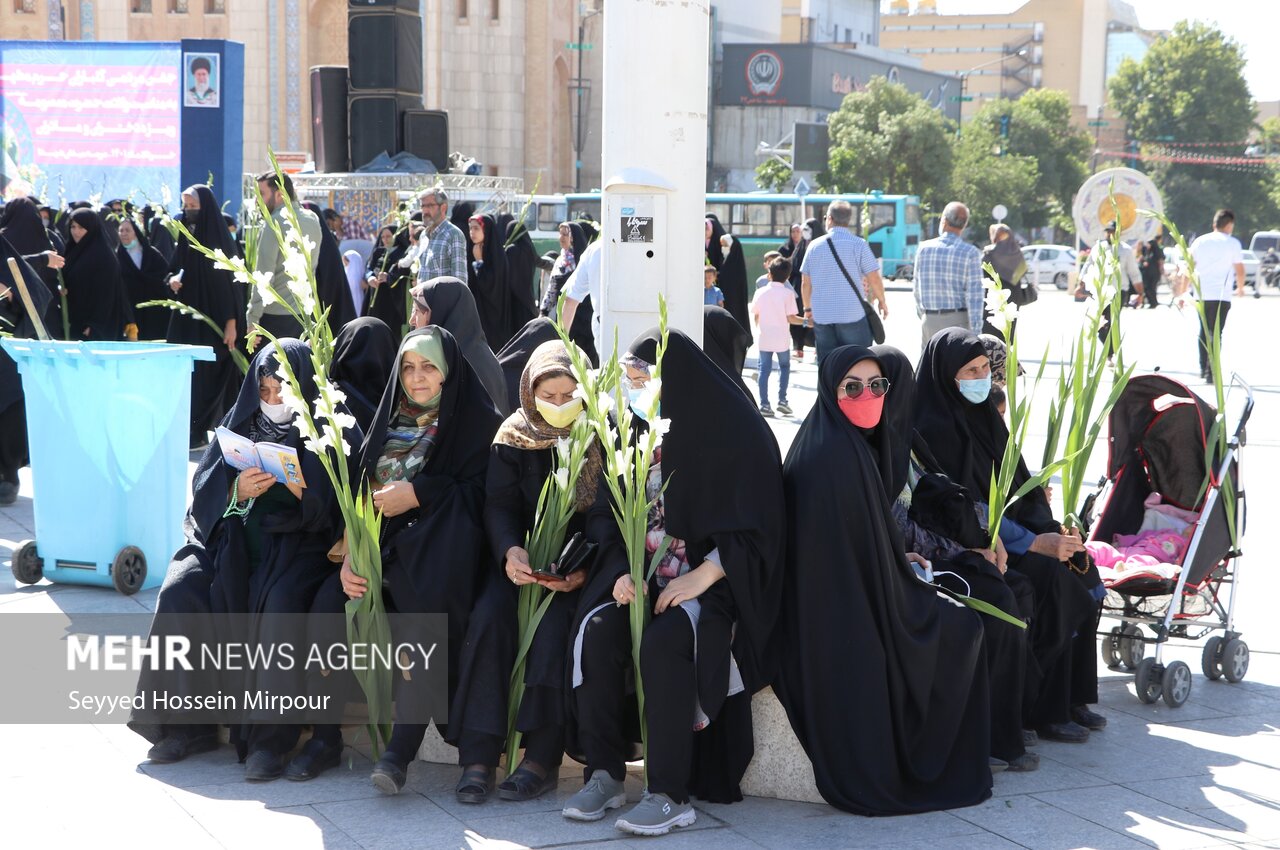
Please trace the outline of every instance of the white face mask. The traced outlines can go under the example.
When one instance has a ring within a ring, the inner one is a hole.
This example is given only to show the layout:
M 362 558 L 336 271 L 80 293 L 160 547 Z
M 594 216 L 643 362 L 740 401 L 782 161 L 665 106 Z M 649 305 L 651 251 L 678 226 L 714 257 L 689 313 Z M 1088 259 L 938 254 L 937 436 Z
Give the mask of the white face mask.
M 292 410 L 283 402 L 276 404 L 270 404 L 265 401 L 260 400 L 260 407 L 265 416 L 277 425 L 282 425 L 287 424 L 292 421 L 294 414 Z

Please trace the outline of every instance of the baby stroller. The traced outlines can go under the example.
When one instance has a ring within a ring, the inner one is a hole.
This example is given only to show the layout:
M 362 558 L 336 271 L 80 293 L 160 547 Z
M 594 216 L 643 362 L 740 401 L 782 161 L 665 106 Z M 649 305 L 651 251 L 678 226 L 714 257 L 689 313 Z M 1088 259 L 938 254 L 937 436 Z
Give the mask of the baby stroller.
M 1152 528 L 1177 529 L 1175 514 L 1186 526 L 1178 530 L 1186 549 L 1181 558 L 1149 568 L 1101 570 L 1107 591 L 1101 615 L 1120 622 L 1108 631 L 1100 630 L 1102 658 L 1109 668 L 1134 670 L 1138 698 L 1149 705 L 1161 698 L 1171 707 L 1181 707 L 1191 694 L 1191 668 L 1183 661 L 1162 662 L 1162 645 L 1173 637 L 1197 641 L 1206 636 L 1200 667 L 1210 680 L 1242 681 L 1249 666 L 1249 648 L 1235 628 L 1234 610 L 1244 528 L 1244 492 L 1241 486 L 1241 458 L 1246 424 L 1253 407 L 1252 389 L 1237 375 L 1232 375 L 1231 399 L 1244 399 L 1237 421 L 1222 424 L 1230 429 L 1225 457 L 1216 457 L 1215 409 L 1178 382 L 1159 374 L 1133 377 L 1109 416 L 1110 445 L 1107 475 L 1081 508 L 1093 541 L 1111 543 L 1117 534 L 1138 536 Z M 1154 656 L 1145 657 L 1147 644 L 1154 645 Z M 1224 603 L 1223 588 L 1230 586 L 1229 599 Z

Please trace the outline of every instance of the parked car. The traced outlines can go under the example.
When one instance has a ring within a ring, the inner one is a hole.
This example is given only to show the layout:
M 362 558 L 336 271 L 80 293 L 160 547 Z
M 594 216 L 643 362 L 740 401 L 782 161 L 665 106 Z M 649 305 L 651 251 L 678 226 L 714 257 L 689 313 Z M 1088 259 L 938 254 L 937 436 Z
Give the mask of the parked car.
M 1067 290 L 1077 271 L 1075 250 L 1069 246 L 1045 244 L 1026 245 L 1022 250 L 1027 266 L 1027 280 L 1036 286 L 1051 283 L 1060 290 Z
M 1246 249 L 1242 251 L 1245 274 L 1246 285 L 1252 285 L 1257 279 L 1261 262 L 1259 257 L 1253 250 Z

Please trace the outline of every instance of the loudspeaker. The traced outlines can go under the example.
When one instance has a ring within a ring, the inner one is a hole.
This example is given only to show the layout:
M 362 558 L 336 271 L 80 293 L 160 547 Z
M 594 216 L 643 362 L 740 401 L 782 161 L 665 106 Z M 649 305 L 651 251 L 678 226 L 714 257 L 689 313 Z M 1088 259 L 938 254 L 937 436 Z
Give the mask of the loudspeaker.
M 411 95 L 390 91 L 376 92 L 352 92 L 349 96 L 349 127 L 351 167 L 356 170 L 383 152 L 394 154 L 404 150 L 401 115 L 406 111 L 423 108 L 421 95 Z
M 419 11 L 419 0 L 349 0 L 348 6 L 350 10 L 355 10 L 371 8 L 397 8 L 416 13 Z
M 342 66 L 317 66 L 310 69 L 312 132 L 314 157 L 317 171 L 323 173 L 346 172 L 350 170 L 348 154 L 347 88 L 347 68 Z
M 447 172 L 449 163 L 448 113 L 444 111 L 426 110 L 408 110 L 403 115 L 403 151 L 433 163 L 439 172 Z
M 361 10 L 353 8 L 349 12 L 348 48 L 350 88 L 355 91 L 366 90 L 396 91 L 421 95 L 423 88 L 423 50 L 421 20 L 419 16 L 392 8 Z

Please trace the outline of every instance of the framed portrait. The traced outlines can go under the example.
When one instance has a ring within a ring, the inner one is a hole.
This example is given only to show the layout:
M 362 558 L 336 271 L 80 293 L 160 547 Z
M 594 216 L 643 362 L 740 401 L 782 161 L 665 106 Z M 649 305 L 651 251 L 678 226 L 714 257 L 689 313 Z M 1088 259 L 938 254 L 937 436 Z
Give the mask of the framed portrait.
M 208 108 L 219 108 L 219 91 L 221 87 L 220 68 L 220 56 L 215 53 L 203 53 L 189 52 L 183 54 L 184 105 L 189 107 Z

